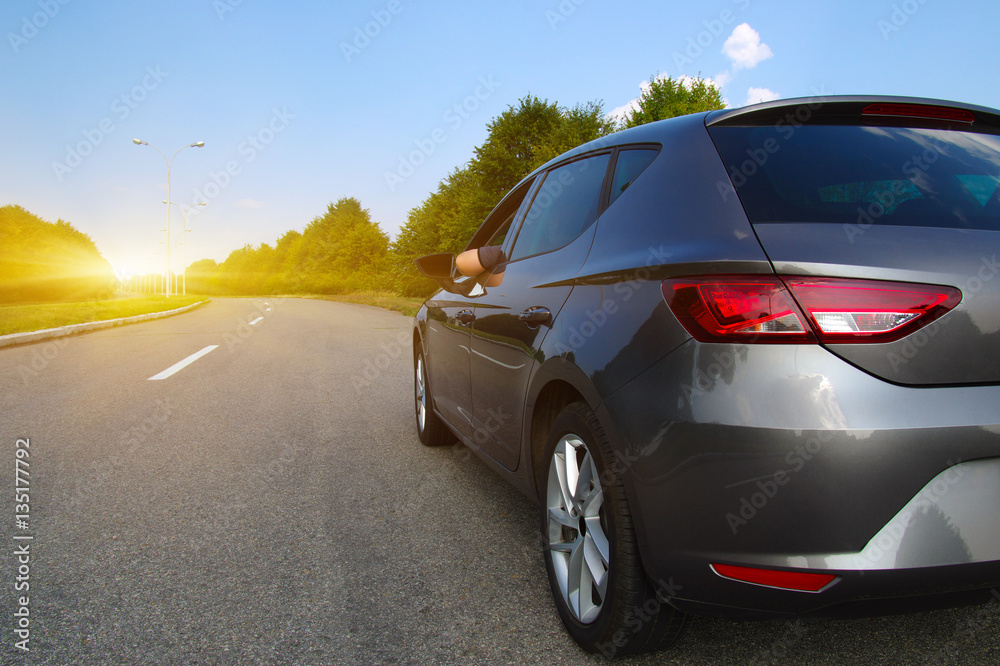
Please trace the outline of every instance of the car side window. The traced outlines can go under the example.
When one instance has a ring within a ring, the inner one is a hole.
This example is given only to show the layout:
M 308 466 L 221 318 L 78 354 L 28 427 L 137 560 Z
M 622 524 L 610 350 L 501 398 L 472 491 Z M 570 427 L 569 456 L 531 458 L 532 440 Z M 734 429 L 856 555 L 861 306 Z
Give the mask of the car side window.
M 470 248 L 464 252 L 456 256 L 454 263 L 455 268 L 453 276 L 458 281 L 465 281 L 471 279 L 488 285 L 493 274 L 502 274 L 506 260 L 502 247 L 516 215 L 516 211 L 509 214 L 499 227 L 493 233 L 486 242 Z M 479 288 L 468 295 L 473 296 L 482 295 L 482 283 Z M 497 286 L 502 280 L 501 276 L 490 286 Z
M 507 194 L 484 221 L 466 246 L 464 254 L 469 251 L 491 246 L 502 247 L 508 242 L 508 235 L 520 209 L 526 205 L 526 198 L 531 189 L 534 179 L 530 179 L 521 183 L 513 190 Z M 463 274 L 458 265 L 461 256 L 456 256 L 456 262 L 453 276 L 456 281 L 463 282 L 470 278 L 469 273 Z
M 611 154 L 603 154 L 568 163 L 549 171 L 537 191 L 521 226 L 511 251 L 510 261 L 551 251 L 569 243 L 581 234 L 598 216 L 601 191 Z
M 649 165 L 659 152 L 657 150 L 644 148 L 624 150 L 620 152 L 617 158 L 613 180 L 610 194 L 609 205 L 615 201 Z
M 488 241 L 484 244 L 487 246 L 502 246 L 507 236 L 516 213 L 516 211 L 509 213 L 507 218 Z
M 505 241 L 513 220 L 531 189 L 533 180 L 529 180 L 522 183 L 508 194 L 504 198 L 484 221 L 466 247 L 467 250 L 489 245 L 502 245 Z

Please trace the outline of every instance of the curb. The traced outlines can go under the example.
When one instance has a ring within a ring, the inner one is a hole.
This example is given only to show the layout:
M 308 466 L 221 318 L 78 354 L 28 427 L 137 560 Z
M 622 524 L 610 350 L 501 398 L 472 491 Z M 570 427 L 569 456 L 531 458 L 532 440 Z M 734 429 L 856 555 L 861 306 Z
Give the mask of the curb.
M 210 302 L 210 299 L 172 310 L 101 321 L 77 324 L 29 332 L 17 333 L 0 336 L 0 348 L 17 345 L 25 344 L 97 330 L 171 316 L 183 313 Z

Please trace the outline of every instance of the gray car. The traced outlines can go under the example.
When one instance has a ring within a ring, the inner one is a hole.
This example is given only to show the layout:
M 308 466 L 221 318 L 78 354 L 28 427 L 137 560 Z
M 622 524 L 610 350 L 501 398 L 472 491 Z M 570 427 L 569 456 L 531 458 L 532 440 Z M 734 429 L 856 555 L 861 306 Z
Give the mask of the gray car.
M 479 276 L 459 276 L 450 255 L 433 255 L 417 264 L 443 288 L 419 310 L 413 331 L 417 430 L 424 444 L 443 444 L 457 437 L 538 504 L 541 543 L 556 606 L 571 635 L 587 650 L 613 655 L 663 648 L 679 635 L 691 614 L 760 618 L 873 614 L 986 601 L 1000 581 L 1000 111 L 929 99 L 855 96 L 788 100 L 667 120 L 617 133 L 565 153 L 528 176 L 496 207 L 468 245 L 501 260 Z

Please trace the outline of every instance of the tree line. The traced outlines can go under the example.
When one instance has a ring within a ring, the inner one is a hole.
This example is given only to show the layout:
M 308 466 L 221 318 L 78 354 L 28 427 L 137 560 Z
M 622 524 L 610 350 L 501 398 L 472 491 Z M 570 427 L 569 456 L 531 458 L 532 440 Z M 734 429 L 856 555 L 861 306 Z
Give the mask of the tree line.
M 210 259 L 195 262 L 188 269 L 189 290 L 213 294 L 264 294 L 301 293 L 340 294 L 361 291 L 391 291 L 404 296 L 427 296 L 437 287 L 417 273 L 412 260 L 425 254 L 460 251 L 491 210 L 509 190 L 534 169 L 571 148 L 619 130 L 659 120 L 702 111 L 721 109 L 726 105 L 717 87 L 709 79 L 676 79 L 654 75 L 632 109 L 619 122 L 605 114 L 602 103 L 593 101 L 567 108 L 529 94 L 488 123 L 488 137 L 466 164 L 453 170 L 423 202 L 411 210 L 397 237 L 392 242 L 357 199 L 349 197 L 330 204 L 324 214 L 312 220 L 301 233 L 289 230 L 273 245 L 245 246 L 231 253 L 221 265 Z
M 210 259 L 195 261 L 187 269 L 188 290 L 194 293 L 250 295 L 290 294 L 299 293 L 338 294 L 375 290 L 384 291 L 387 287 L 382 282 L 390 273 L 389 239 L 356 198 L 343 198 L 329 205 L 324 214 L 313 219 L 302 232 L 288 231 L 272 246 L 266 243 L 256 247 L 248 245 L 233 251 L 221 265 Z
M 17 205 L 0 206 L 0 303 L 25 303 L 109 298 L 114 292 L 116 281 L 111 265 L 103 258 L 90 237 L 63 220 L 48 222 Z

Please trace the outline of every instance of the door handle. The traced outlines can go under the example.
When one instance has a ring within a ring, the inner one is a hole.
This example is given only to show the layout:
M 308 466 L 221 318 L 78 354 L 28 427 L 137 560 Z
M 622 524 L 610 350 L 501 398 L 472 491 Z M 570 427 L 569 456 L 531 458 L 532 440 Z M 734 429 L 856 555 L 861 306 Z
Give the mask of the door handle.
M 471 310 L 462 310 L 456 314 L 455 318 L 463 325 L 469 325 L 473 323 L 476 318 L 474 312 Z
M 535 306 L 522 311 L 518 316 L 519 320 L 533 327 L 540 325 L 546 325 L 550 324 L 552 317 L 549 309 L 541 306 Z

